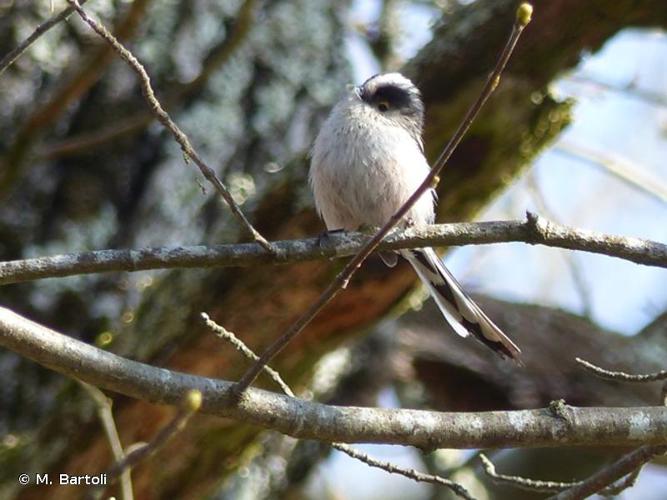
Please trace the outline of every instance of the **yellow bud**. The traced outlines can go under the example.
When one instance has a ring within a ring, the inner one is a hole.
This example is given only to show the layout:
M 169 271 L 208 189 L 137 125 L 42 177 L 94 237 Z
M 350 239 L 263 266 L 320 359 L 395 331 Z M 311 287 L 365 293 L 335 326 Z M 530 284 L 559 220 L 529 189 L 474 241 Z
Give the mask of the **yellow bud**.
M 184 405 L 187 410 L 191 412 L 196 412 L 201 408 L 202 402 L 203 397 L 201 392 L 197 390 L 189 390 L 186 395 L 184 399 Z
M 108 331 L 104 331 L 97 335 L 94 341 L 96 346 L 102 348 L 106 347 L 113 342 L 114 336 L 112 332 Z
M 530 3 L 524 2 L 517 8 L 516 14 L 516 18 L 519 24 L 524 28 L 531 20 L 533 9 L 532 5 Z

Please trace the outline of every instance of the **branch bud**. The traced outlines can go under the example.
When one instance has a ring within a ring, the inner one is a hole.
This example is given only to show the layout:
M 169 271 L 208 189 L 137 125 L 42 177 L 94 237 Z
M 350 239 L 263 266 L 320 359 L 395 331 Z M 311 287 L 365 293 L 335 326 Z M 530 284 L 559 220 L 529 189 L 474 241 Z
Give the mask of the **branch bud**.
M 186 410 L 193 413 L 197 411 L 201 408 L 202 402 L 202 393 L 197 390 L 189 390 L 184 398 L 183 405 Z
M 525 27 L 531 20 L 533 10 L 533 6 L 530 3 L 524 2 L 517 8 L 516 15 L 516 19 L 518 23 L 521 27 Z

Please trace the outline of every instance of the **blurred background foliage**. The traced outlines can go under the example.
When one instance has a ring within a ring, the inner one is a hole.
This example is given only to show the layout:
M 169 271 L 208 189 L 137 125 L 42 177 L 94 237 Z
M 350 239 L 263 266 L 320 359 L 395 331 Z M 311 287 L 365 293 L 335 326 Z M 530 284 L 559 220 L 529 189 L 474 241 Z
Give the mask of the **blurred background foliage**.
M 84 7 L 111 28 L 145 64 L 160 100 L 232 192 L 258 229 L 271 239 L 318 235 L 323 227 L 314 214 L 307 182 L 308 151 L 320 123 L 346 84 L 360 82 L 377 71 L 402 69 L 421 86 L 427 109 L 426 147 L 435 156 L 478 91 L 511 25 L 515 1 L 359 0 L 328 2 L 323 0 L 157 1 L 90 0 Z M 665 272 L 611 259 L 516 244 L 462 249 L 448 256 L 448 264 L 469 288 L 495 297 L 479 297 L 492 318 L 512 334 L 525 351 L 526 369 L 516 369 L 451 334 L 415 286 L 414 274 L 403 265 L 391 271 L 372 258 L 347 289 L 274 364 L 301 395 L 339 404 L 400 406 L 453 410 L 534 408 L 561 397 L 578 405 L 636 405 L 657 403 L 657 387 L 630 387 L 596 380 L 578 370 L 571 359 L 577 355 L 607 366 L 639 372 L 664 368 L 667 327 Z M 498 91 L 446 169 L 440 188 L 439 220 L 521 218 L 526 208 L 571 225 L 665 241 L 667 237 L 667 103 L 667 12 L 662 1 L 535 1 L 535 14 Z M 243 236 L 228 210 L 192 166 L 185 165 L 178 144 L 150 117 L 134 74 L 75 15 L 44 35 L 0 77 L 0 259 L 5 260 L 83 250 L 241 241 Z M 193 373 L 234 380 L 247 363 L 204 328 L 198 314 L 204 310 L 258 351 L 269 343 L 315 298 L 342 263 L 316 262 L 276 267 L 120 273 L 46 280 L 0 288 L 0 303 L 36 321 L 130 358 Z M 136 498 L 444 498 L 448 493 L 376 472 L 331 454 L 325 445 L 295 441 L 222 419 L 199 416 L 166 449 L 134 471 Z M 78 385 L 5 351 L 0 353 L 0 498 L 72 498 L 72 489 L 18 488 L 15 477 L 23 471 L 97 473 L 112 460 L 92 403 Z M 510 450 L 495 457 L 501 469 L 548 479 L 582 478 L 619 453 L 599 450 Z M 482 498 L 532 498 L 536 495 L 488 485 L 470 454 L 443 450 L 424 456 L 410 450 L 367 447 L 385 459 L 439 473 L 450 472 Z M 13 48 L 65 2 L 0 0 L 0 57 Z M 174 411 L 114 396 L 115 417 L 125 446 L 150 439 Z M 641 499 L 665 487 L 665 474 L 658 465 L 642 474 Z

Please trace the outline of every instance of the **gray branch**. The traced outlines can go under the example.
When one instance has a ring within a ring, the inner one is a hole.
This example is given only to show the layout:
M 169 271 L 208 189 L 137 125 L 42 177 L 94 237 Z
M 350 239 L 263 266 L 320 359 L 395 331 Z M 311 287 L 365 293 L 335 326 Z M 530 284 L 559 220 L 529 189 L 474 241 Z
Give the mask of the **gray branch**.
M 210 246 L 187 246 L 148 248 L 133 250 L 99 250 L 11 261 L 0 262 L 0 285 L 48 278 L 108 272 L 151 270 L 155 269 L 248 266 L 263 263 L 289 263 L 326 258 L 346 257 L 356 254 L 371 236 L 359 233 L 333 234 L 325 239 L 314 238 L 272 242 L 276 253 L 271 254 L 257 243 L 247 243 Z M 609 235 L 570 227 L 549 221 L 529 212 L 526 221 L 512 221 L 442 224 L 419 229 L 414 228 L 391 234 L 378 246 L 382 251 L 429 246 L 455 246 L 512 242 L 521 242 L 595 253 L 616 257 L 641 264 L 667 268 L 667 244 L 638 238 Z
M 597 472 L 584 481 L 567 490 L 560 493 L 552 498 L 556 500 L 576 500 L 585 499 L 611 485 L 625 476 L 632 473 L 658 455 L 664 454 L 667 450 L 667 446 L 653 446 L 645 445 L 625 455 L 613 463 Z
M 65 375 L 74 377 L 102 388 L 157 404 L 179 405 L 188 390 L 199 390 L 203 397 L 202 412 L 230 418 L 274 430 L 297 438 L 314 439 L 325 441 L 379 443 L 410 445 L 429 450 L 437 448 L 486 448 L 503 447 L 610 446 L 667 445 L 667 407 L 617 408 L 569 408 L 566 421 L 547 409 L 512 411 L 446 413 L 420 410 L 344 407 L 329 406 L 252 388 L 248 389 L 237 404 L 230 402 L 232 382 L 184 374 L 128 360 L 66 336 L 24 318 L 4 308 L 0 308 L 0 345 Z
M 29 36 L 14 49 L 5 55 L 0 61 L 0 75 L 24 53 L 36 40 L 53 27 L 65 19 L 74 12 L 74 7 L 67 7 L 38 26 L 35 29 Z M 81 5 L 85 4 L 88 0 L 80 0 Z

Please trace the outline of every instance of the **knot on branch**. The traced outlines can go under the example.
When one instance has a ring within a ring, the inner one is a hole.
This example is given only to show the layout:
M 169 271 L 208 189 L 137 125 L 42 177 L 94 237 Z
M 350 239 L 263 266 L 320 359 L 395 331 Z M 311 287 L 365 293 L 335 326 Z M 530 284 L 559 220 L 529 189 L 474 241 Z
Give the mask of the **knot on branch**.
M 526 219 L 525 226 L 527 230 L 526 235 L 526 242 L 530 244 L 536 244 L 543 243 L 548 240 L 549 234 L 549 221 L 548 221 L 537 214 L 530 211 L 526 211 Z

